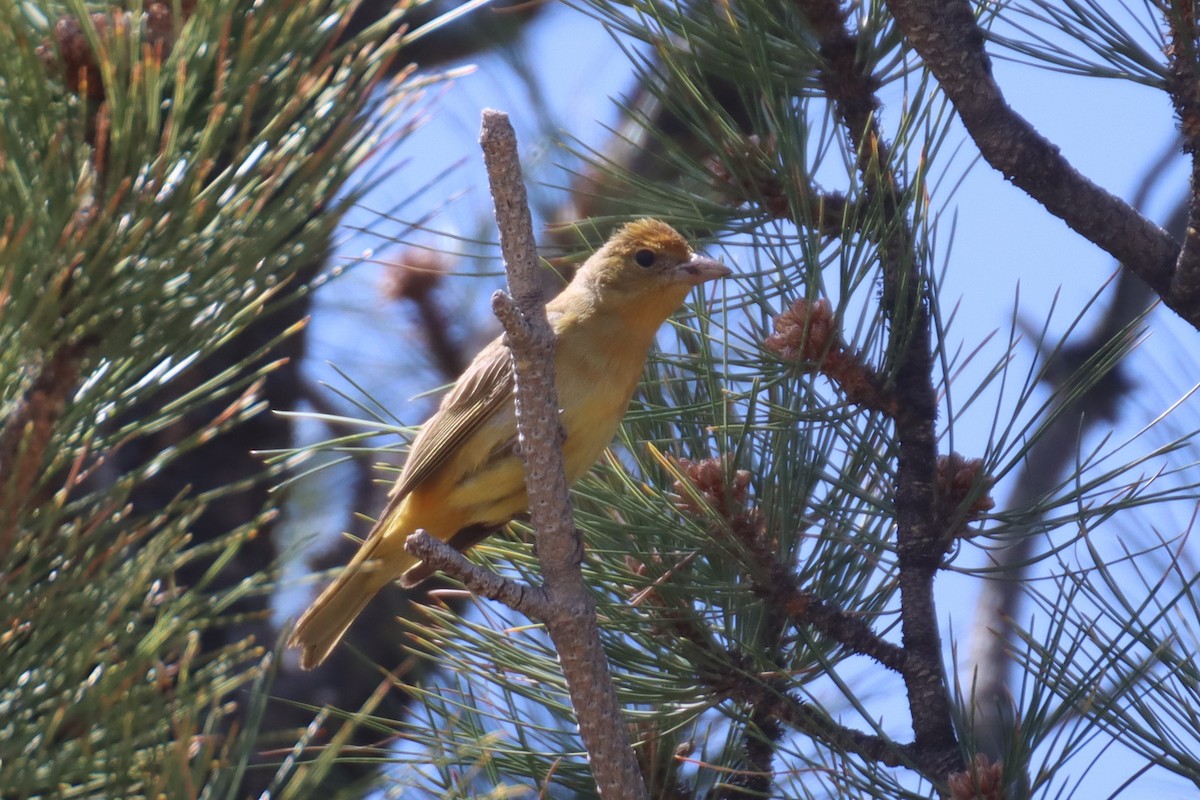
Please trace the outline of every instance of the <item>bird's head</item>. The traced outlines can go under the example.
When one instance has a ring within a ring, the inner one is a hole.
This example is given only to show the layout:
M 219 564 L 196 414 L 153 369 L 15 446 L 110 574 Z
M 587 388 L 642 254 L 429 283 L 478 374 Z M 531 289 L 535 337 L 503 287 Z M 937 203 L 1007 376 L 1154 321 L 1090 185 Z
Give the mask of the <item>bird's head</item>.
M 618 300 L 623 303 L 633 302 L 663 308 L 663 319 L 680 306 L 692 287 L 731 274 L 731 270 L 720 262 L 695 253 L 685 238 L 669 225 L 657 219 L 643 218 L 623 226 L 582 266 L 579 276 L 598 289 L 605 300 Z

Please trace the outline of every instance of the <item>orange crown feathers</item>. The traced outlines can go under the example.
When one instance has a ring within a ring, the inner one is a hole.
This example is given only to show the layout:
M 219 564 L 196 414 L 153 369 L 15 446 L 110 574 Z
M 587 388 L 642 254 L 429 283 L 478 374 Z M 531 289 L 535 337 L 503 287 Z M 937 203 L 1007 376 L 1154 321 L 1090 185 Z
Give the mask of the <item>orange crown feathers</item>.
M 632 256 L 638 249 L 649 248 L 672 257 L 679 261 L 687 260 L 692 252 L 688 242 L 673 228 L 660 220 L 649 218 L 644 218 L 628 223 L 614 234 L 605 247 L 614 255 L 625 257 Z

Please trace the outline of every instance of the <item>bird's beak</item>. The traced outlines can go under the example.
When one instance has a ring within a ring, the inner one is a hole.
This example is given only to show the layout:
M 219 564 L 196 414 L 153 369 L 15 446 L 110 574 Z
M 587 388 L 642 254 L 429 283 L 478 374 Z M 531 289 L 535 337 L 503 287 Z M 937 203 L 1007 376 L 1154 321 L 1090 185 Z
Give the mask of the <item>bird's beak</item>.
M 694 253 L 688 260 L 678 265 L 674 270 L 675 276 L 679 281 L 692 285 L 698 285 L 707 281 L 725 277 L 731 274 L 731 270 L 723 264 L 715 260 Z

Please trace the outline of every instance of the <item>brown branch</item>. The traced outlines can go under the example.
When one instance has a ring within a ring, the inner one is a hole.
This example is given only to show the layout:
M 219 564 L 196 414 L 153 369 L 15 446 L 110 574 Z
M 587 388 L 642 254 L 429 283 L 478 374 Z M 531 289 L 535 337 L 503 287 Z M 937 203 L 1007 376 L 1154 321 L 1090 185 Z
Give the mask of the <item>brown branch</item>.
M 31 494 L 39 477 L 44 474 L 44 457 L 56 425 L 66 409 L 67 401 L 78 385 L 80 368 L 85 349 L 81 344 L 60 346 L 42 365 L 40 371 L 0 430 L 0 546 L 6 549 L 11 545 L 11 538 L 18 524 L 21 511 L 32 502 Z
M 778 593 L 786 613 L 798 624 L 811 626 L 815 630 L 841 645 L 851 652 L 871 658 L 884 667 L 903 674 L 905 667 L 906 655 L 904 649 L 881 638 L 861 617 L 835 607 L 809 592 L 801 589 L 792 583 L 781 588 Z
M 915 746 L 898 744 L 885 737 L 866 733 L 840 724 L 776 686 L 769 685 L 756 677 L 748 677 L 743 657 L 719 645 L 706 629 L 696 624 L 689 608 L 679 608 L 675 615 L 655 590 L 643 596 L 658 605 L 647 609 L 655 613 L 666 612 L 671 615 L 660 617 L 659 622 L 672 646 L 691 659 L 698 680 L 716 695 L 750 707 L 755 718 L 776 720 L 835 749 L 853 753 L 890 767 L 916 763 Z
M 1165 231 L 1139 214 L 1135 209 L 1087 179 L 1073 168 L 1056 146 L 1039 134 L 1030 123 L 1010 108 L 992 74 L 990 61 L 984 50 L 984 34 L 977 23 L 972 5 L 966 0 L 887 0 L 887 5 L 903 33 L 927 65 L 955 107 L 965 127 L 989 164 L 1082 236 L 1101 247 L 1150 286 L 1166 305 L 1195 327 L 1200 328 L 1200 305 L 1189 293 L 1173 285 L 1176 262 L 1181 252 L 1178 243 Z
M 739 674 L 729 676 L 733 679 L 725 694 L 729 698 L 752 706 L 759 712 L 823 742 L 836 750 L 849 752 L 889 767 L 906 766 L 917 760 L 914 745 L 901 745 L 879 735 L 869 734 L 837 723 L 820 711 L 788 694 L 758 681 L 747 681 Z
M 549 601 L 543 589 L 501 576 L 471 562 L 459 551 L 421 529 L 406 539 L 405 548 L 433 570 L 445 572 L 461 581 L 472 593 L 498 602 L 533 619 L 543 620 L 550 614 Z
M 936 492 L 937 443 L 936 430 L 937 402 L 932 380 L 933 363 L 929 317 L 924 298 L 926 282 L 917 276 L 910 260 L 915 257 L 911 249 L 884 266 L 884 311 L 891 318 L 895 364 L 895 393 L 900 411 L 895 418 L 897 446 L 896 488 L 894 502 L 897 531 L 898 580 L 901 596 L 902 645 L 906 653 L 904 677 L 915 736 L 915 753 L 919 768 L 938 785 L 950 774 L 964 769 L 952 715 L 933 591 L 933 579 L 942 562 L 945 537 L 940 525 Z
M 718 644 L 708 630 L 696 622 L 693 609 L 686 605 L 672 607 L 654 587 L 641 592 L 633 602 L 657 617 L 656 622 L 663 631 L 665 644 L 691 660 L 698 681 L 719 697 L 726 698 L 751 708 L 752 721 L 775 720 L 824 743 L 831 748 L 844 750 L 888 766 L 910 765 L 916 762 L 914 746 L 898 744 L 884 737 L 865 733 L 838 723 L 790 695 L 778 685 L 767 684 L 755 676 L 749 677 L 742 656 Z M 819 604 L 812 612 L 813 619 L 804 619 L 803 623 L 827 627 L 822 631 L 845 643 L 835 632 L 840 624 L 855 632 L 866 628 L 865 623 L 824 606 Z M 884 663 L 903 659 L 902 650 L 877 638 L 868 628 L 865 638 L 871 640 L 860 652 Z M 764 602 L 774 604 L 796 621 L 796 614 L 803 616 L 809 610 L 790 607 L 785 597 L 793 597 L 792 605 L 797 605 L 799 590 L 772 592 Z M 775 568 L 763 573 L 755 564 L 756 586 L 768 585 Z M 752 546 L 751 553 L 761 552 L 759 546 Z
M 828 237 L 840 237 L 848 230 L 863 232 L 866 216 L 858 203 L 837 192 L 821 192 L 806 178 L 795 181 L 795 203 L 776 167 L 778 153 L 776 139 L 751 134 L 723 147 L 720 156 L 711 154 L 702 161 L 710 176 L 713 188 L 727 205 L 757 204 L 776 219 L 789 218 L 799 226 L 815 230 Z
M 1182 139 L 1182 148 L 1191 158 L 1191 187 L 1187 224 L 1183 229 L 1182 246 L 1171 285 L 1172 292 L 1193 304 L 1200 299 L 1200 101 L 1198 97 L 1196 23 L 1195 9 L 1192 3 L 1170 3 L 1165 12 L 1168 24 L 1168 38 L 1171 43 L 1167 50 L 1169 69 L 1167 87 L 1178 118 Z
M 733 800 L 737 798 L 758 798 L 769 797 L 774 783 L 774 771 L 773 764 L 778 744 L 784 733 L 784 728 L 772 712 L 773 708 L 754 704 L 749 710 L 748 720 L 741 734 L 744 764 L 733 771 L 730 779 L 717 787 L 710 795 L 717 800 Z
M 871 734 L 838 723 L 777 685 L 773 685 L 747 673 L 741 658 L 713 644 L 712 638 L 691 639 L 700 652 L 703 665 L 697 675 L 715 694 L 749 706 L 759 713 L 823 742 L 836 750 L 853 753 L 886 766 L 910 765 L 917 762 L 916 748 L 912 745 L 901 745 L 881 735 Z
M 880 104 L 874 93 L 878 82 L 858 59 L 858 43 L 846 24 L 849 11 L 832 0 L 796 0 L 816 34 L 823 61 L 820 78 L 842 121 L 854 146 L 868 201 L 875 200 L 883 211 L 886 236 L 879 246 L 883 270 L 883 308 L 891 323 L 892 340 L 889 347 L 898 413 L 894 416 L 897 447 L 895 506 L 902 642 L 905 653 L 903 674 L 915 737 L 913 756 L 920 771 L 941 786 L 950 774 L 964 770 L 952 716 L 933 592 L 933 579 L 941 563 L 944 537 L 938 523 L 936 489 L 936 394 L 932 383 L 933 361 L 927 297 L 928 286 L 918 266 L 912 232 L 901 214 L 897 178 L 890 168 L 891 149 L 882 138 L 875 113 Z
M 741 470 L 734 473 L 732 483 L 726 480 L 728 469 L 723 459 L 710 457 L 697 462 L 681 458 L 677 460 L 686 478 L 725 523 L 712 529 L 713 538 L 728 535 L 735 537 L 752 560 L 746 577 L 754 592 L 762 598 L 766 608 L 777 610 L 797 625 L 811 627 L 854 653 L 866 656 L 895 671 L 902 672 L 905 656 L 903 649 L 880 638 L 862 618 L 835 607 L 800 586 L 798 578 L 779 557 L 778 541 L 765 534 L 765 517 L 755 508 L 739 508 L 747 503 L 750 472 Z M 676 504 L 681 511 L 702 516 L 706 514 L 690 497 L 680 481 L 674 485 L 679 498 Z M 660 594 L 652 589 L 646 595 L 665 607 Z M 685 628 L 675 632 L 685 638 L 697 638 Z
M 516 405 L 520 446 L 525 465 L 530 510 L 548 605 L 543 622 L 558 652 L 597 788 L 603 798 L 649 798 L 623 717 L 600 639 L 594 601 L 581 576 L 582 542 L 573 522 L 561 446 L 563 434 L 560 424 L 554 370 L 554 341 L 537 281 L 537 255 L 513 129 L 503 112 L 484 110 L 480 137 L 496 212 L 502 250 L 512 297 L 497 292 L 492 305 L 506 330 L 516 378 Z
M 748 576 L 755 594 L 763 599 L 763 616 L 759 630 L 764 653 L 775 665 L 784 662 L 783 636 L 791 621 L 785 607 L 776 601 L 776 586 L 792 583 L 790 571 L 779 561 L 777 542 L 767 536 L 764 518 L 756 507 L 731 513 L 727 503 L 721 503 L 720 508 L 734 534 L 740 538 L 758 563 Z M 749 708 L 747 724 L 741 733 L 747 768 L 738 771 L 728 782 L 728 791 L 717 796 L 723 798 L 741 796 L 768 797 L 773 783 L 773 761 L 783 730 L 770 704 L 752 703 Z M 732 492 L 721 491 L 721 500 L 745 501 L 745 493 L 749 480 L 749 472 L 737 471 Z M 703 473 L 705 464 L 721 467 L 717 459 L 708 459 L 688 470 Z M 780 681 L 772 680 L 772 688 L 781 692 Z M 770 576 L 764 583 L 763 576 Z
M 868 179 L 867 188 L 871 189 L 871 173 L 887 163 L 883 153 L 877 153 L 872 146 L 882 144 L 875 115 L 881 104 L 874 94 L 880 83 L 858 59 L 858 38 L 850 33 L 847 22 L 850 12 L 849 5 L 844 9 L 834 0 L 796 0 L 797 5 L 808 21 L 819 43 L 819 53 L 824 62 L 818 76 L 823 88 L 842 120 L 856 149 L 859 168 Z

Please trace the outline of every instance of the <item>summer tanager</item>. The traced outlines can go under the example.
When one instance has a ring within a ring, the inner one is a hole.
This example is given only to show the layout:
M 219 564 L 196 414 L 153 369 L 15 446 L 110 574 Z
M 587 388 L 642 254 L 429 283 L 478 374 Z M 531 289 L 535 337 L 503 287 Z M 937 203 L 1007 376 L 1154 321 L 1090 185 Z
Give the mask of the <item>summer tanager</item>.
M 433 572 L 404 549 L 405 538 L 420 529 L 464 551 L 528 509 L 522 461 L 515 451 L 514 381 L 508 348 L 500 336 L 481 351 L 416 437 L 403 471 L 391 493 L 389 503 L 355 557 L 298 621 L 288 645 L 301 649 L 301 667 L 311 669 L 322 663 L 369 600 L 386 584 L 399 578 L 403 586 L 413 587 Z M 667 223 L 644 218 L 622 227 L 579 269 L 571 283 L 545 307 L 555 338 L 556 385 L 566 437 L 563 446 L 568 481 L 574 482 L 589 469 L 612 440 L 626 410 L 659 327 L 682 304 L 692 287 L 731 273 L 722 263 L 695 254 L 686 240 Z

